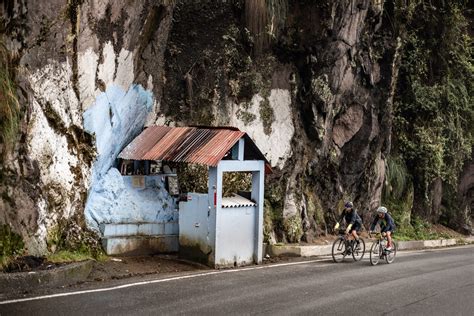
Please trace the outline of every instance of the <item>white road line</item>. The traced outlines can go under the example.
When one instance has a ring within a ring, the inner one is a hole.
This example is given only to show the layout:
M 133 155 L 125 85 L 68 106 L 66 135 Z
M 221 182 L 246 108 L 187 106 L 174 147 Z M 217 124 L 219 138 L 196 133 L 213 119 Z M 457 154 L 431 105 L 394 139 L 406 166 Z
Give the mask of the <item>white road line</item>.
M 111 287 L 98 289 L 86 290 L 71 292 L 54 294 L 27 298 L 0 301 L 0 305 L 10 304 L 36 300 L 40 300 L 68 296 L 92 293 L 110 291 L 150 284 L 161 283 L 178 280 L 194 278 L 205 276 L 229 273 L 243 272 L 247 271 L 264 269 L 305 264 L 327 261 L 327 259 L 314 259 L 316 260 L 311 260 L 287 263 L 275 264 L 258 266 L 246 268 L 223 270 L 192 274 L 190 275 L 180 276 L 139 282 L 127 284 Z M 320 267 L 324 267 L 329 266 L 329 264 L 317 266 Z

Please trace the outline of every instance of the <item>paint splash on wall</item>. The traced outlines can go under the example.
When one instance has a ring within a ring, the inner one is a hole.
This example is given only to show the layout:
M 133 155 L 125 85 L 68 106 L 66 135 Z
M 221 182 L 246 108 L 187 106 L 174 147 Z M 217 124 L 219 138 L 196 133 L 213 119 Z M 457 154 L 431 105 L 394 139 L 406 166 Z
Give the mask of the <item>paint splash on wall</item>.
M 175 202 L 165 189 L 163 180 L 155 179 L 152 185 L 140 190 L 133 188 L 119 172 L 115 167 L 116 159 L 121 150 L 141 132 L 144 126 L 147 115 L 152 109 L 153 103 L 153 94 L 139 85 L 133 85 L 126 91 L 117 85 L 111 85 L 106 91 L 98 96 L 95 102 L 84 114 L 84 126 L 86 131 L 95 135 L 97 150 L 97 159 L 94 165 L 91 185 L 85 209 L 86 221 L 91 228 L 98 229 L 100 223 L 152 222 L 172 220 L 172 215 L 175 208 Z

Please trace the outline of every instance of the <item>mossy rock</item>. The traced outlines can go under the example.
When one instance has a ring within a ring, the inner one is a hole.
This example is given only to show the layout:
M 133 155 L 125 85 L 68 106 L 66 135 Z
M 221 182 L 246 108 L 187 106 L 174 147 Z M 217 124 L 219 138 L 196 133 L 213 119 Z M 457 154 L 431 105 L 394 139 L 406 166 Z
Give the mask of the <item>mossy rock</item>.
M 259 114 L 264 128 L 264 132 L 266 135 L 270 135 L 272 131 L 272 124 L 275 120 L 275 115 L 273 109 L 270 104 L 269 100 L 267 96 L 264 96 L 263 100 L 260 104 Z
M 289 242 L 293 243 L 297 243 L 301 241 L 301 238 L 303 234 L 303 229 L 301 219 L 298 215 L 294 215 L 294 216 L 287 218 L 284 222 L 284 226 L 286 234 L 287 237 Z

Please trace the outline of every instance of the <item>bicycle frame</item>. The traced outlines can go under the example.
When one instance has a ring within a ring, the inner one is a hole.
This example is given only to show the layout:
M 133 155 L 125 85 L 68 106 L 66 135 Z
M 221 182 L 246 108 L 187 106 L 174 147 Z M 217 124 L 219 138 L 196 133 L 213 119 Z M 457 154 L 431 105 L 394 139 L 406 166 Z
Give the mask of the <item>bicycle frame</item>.
M 338 238 L 334 241 L 332 249 L 332 254 L 334 262 L 339 262 L 343 261 L 346 256 L 352 256 L 355 261 L 359 261 L 363 258 L 365 251 L 365 244 L 364 240 L 360 239 L 360 243 L 356 246 L 355 239 L 350 239 L 348 234 L 345 234 L 344 230 L 339 230 Z M 338 256 L 342 255 L 342 257 Z
M 392 244 L 393 250 L 387 250 L 386 243 L 388 240 L 387 236 L 382 236 L 382 234 L 380 233 L 376 233 L 375 236 L 376 240 L 373 244 L 370 250 L 370 260 L 372 265 L 377 265 L 380 259 L 384 259 L 388 263 L 392 263 L 395 258 L 396 254 L 396 245 L 394 241 L 392 241 Z M 377 253 L 378 259 L 376 260 L 371 258 L 377 248 L 381 251 Z M 390 254 L 394 254 L 392 258 L 389 257 Z

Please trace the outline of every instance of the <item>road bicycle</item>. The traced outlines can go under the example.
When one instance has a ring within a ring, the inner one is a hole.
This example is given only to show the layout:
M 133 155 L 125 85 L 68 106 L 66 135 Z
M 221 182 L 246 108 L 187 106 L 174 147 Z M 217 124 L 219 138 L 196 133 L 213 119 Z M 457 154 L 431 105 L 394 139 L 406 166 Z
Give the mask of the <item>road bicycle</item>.
M 345 233 L 344 229 L 339 230 L 338 238 L 334 242 L 332 246 L 332 255 L 333 261 L 337 263 L 343 261 L 347 255 L 348 256 L 352 255 L 354 261 L 360 261 L 363 257 L 365 253 L 365 243 L 363 239 L 359 238 L 359 243 L 358 245 L 354 239 L 348 239 L 348 235 Z
M 392 246 L 389 251 L 386 246 L 388 241 L 386 236 L 382 236 L 380 232 L 375 234 L 376 241 L 372 245 L 370 251 L 370 263 L 374 266 L 378 264 L 381 259 L 385 259 L 388 264 L 392 263 L 395 259 L 396 254 L 397 250 L 397 244 L 392 240 Z M 369 235 L 371 238 L 372 236 L 370 233 Z

